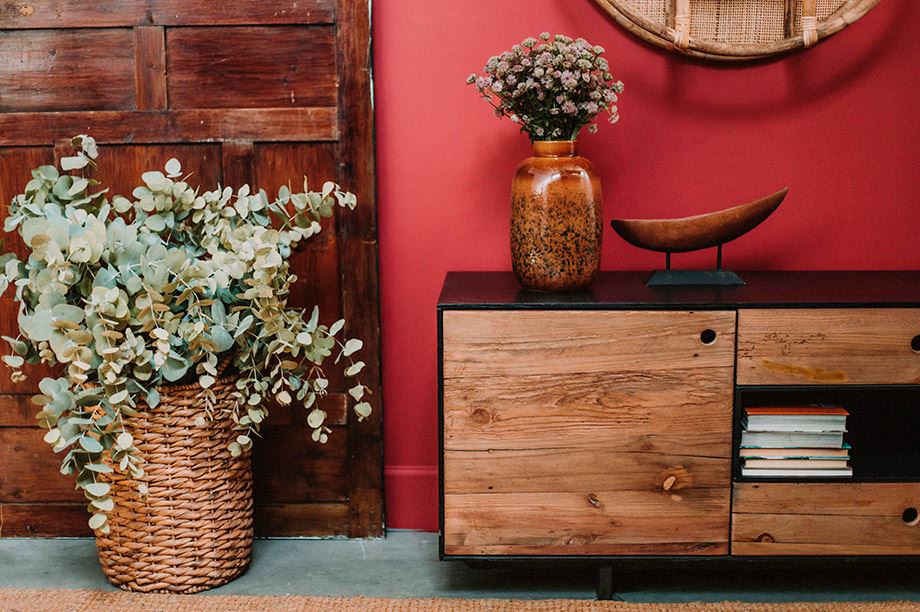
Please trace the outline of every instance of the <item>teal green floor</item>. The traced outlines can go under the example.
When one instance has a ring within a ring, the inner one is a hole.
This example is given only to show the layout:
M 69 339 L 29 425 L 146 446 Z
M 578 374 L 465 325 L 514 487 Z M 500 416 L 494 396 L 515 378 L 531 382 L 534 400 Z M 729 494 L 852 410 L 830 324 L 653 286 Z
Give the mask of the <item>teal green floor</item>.
M 255 543 L 251 569 L 238 580 L 208 593 L 268 595 L 361 595 L 373 597 L 549 598 L 594 598 L 594 573 L 582 567 L 525 567 L 473 569 L 462 563 L 438 561 L 436 534 L 392 530 L 384 540 L 262 540 Z M 630 602 L 747 601 L 826 601 L 907 600 L 920 602 L 920 564 L 886 562 L 869 567 L 861 564 L 842 566 L 815 565 L 809 570 L 774 565 L 687 567 L 683 563 L 639 570 L 626 565 L 617 568 L 615 583 L 618 597 Z M 0 539 L 0 588 L 110 589 L 97 564 L 92 539 Z

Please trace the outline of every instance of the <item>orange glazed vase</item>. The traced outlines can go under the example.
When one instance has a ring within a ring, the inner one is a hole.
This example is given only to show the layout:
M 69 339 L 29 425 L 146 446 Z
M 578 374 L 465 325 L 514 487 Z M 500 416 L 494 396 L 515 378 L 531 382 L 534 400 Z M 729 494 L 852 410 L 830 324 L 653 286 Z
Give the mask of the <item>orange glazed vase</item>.
M 602 238 L 602 195 L 600 182 L 593 164 L 586 158 L 577 156 L 576 141 L 533 141 L 534 156 L 526 159 L 518 166 L 512 188 L 511 249 L 513 270 L 520 283 L 528 289 L 547 292 L 573 291 L 585 288 L 595 277 L 599 269 Z

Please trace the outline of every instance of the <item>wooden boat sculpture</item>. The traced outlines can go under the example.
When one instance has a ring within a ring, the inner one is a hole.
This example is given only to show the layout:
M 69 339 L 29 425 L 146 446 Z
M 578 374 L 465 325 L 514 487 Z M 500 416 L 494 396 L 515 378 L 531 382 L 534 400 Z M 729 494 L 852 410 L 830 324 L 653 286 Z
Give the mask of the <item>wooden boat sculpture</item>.
M 788 187 L 780 190 L 773 194 L 748 203 L 719 211 L 677 219 L 614 219 L 611 224 L 616 233 L 632 245 L 649 250 L 668 253 L 692 251 L 721 245 L 737 238 L 753 229 L 770 216 L 780 206 L 788 191 Z

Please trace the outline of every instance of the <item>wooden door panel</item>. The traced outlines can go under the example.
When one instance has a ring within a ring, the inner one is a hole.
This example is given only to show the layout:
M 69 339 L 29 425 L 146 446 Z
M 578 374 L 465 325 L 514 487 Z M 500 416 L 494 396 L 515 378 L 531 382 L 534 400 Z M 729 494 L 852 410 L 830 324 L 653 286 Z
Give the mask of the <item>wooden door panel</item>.
M 169 28 L 166 35 L 167 76 L 170 108 L 254 108 L 310 106 L 333 106 L 337 103 L 334 27 L 328 26 L 281 26 L 259 27 L 241 27 Z
M 75 134 L 89 133 L 100 143 L 99 174 L 113 193 L 130 195 L 145 170 L 160 169 L 171 156 L 180 160 L 189 183 L 205 189 L 247 183 L 275 195 L 284 182 L 299 190 L 305 173 L 317 189 L 328 179 L 357 194 L 359 208 L 323 221 L 323 231 L 291 259 L 291 270 L 300 280 L 293 286 L 290 304 L 310 309 L 319 304 L 324 324 L 346 317 L 348 335 L 365 341 L 360 357 L 367 365 L 361 379 L 372 390 L 376 412 L 362 423 L 349 419 L 342 368 L 329 363 L 330 395 L 322 403 L 333 431 L 327 446 L 312 442 L 302 406 L 274 407 L 254 455 L 257 534 L 277 536 L 381 536 L 383 519 L 377 279 L 369 6 L 366 0 L 241 1 L 228 4 L 211 0 L 38 0 L 0 7 L 0 208 L 27 183 L 29 170 L 64 154 L 62 143 Z M 28 399 L 47 369 L 31 370 L 27 383 L 11 384 L 0 370 L 0 474 L 0 535 L 86 535 L 84 503 L 72 496 L 72 479 L 58 475 L 58 459 L 42 441 Z M 0 303 L 0 333 L 16 336 L 16 307 L 8 295 Z M 22 254 L 13 237 L 9 245 Z
M 87 108 L 102 110 L 135 108 L 135 67 L 132 29 L 89 29 L 77 31 L 62 30 L 30 31 L 0 31 L 0 112 L 57 111 Z
M 448 311 L 443 313 L 444 541 L 446 554 L 589 554 L 725 554 L 728 549 L 731 437 L 735 313 L 731 312 L 497 311 Z M 716 341 L 706 345 L 700 338 L 703 330 L 715 331 Z

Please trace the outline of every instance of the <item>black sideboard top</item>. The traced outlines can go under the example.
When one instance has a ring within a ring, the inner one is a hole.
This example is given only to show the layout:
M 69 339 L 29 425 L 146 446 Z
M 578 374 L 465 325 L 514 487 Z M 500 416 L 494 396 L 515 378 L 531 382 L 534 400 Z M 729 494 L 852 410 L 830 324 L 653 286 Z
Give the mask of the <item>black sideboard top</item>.
M 530 291 L 522 288 L 511 272 L 448 272 L 438 303 L 439 309 L 491 309 L 495 308 L 544 309 L 616 309 L 685 308 L 708 309 L 750 307 L 835 307 L 920 307 L 920 270 L 914 271 L 804 271 L 738 272 L 747 285 L 739 287 L 688 287 L 650 288 L 645 285 L 652 272 L 602 272 L 587 290 L 581 292 L 549 294 Z

